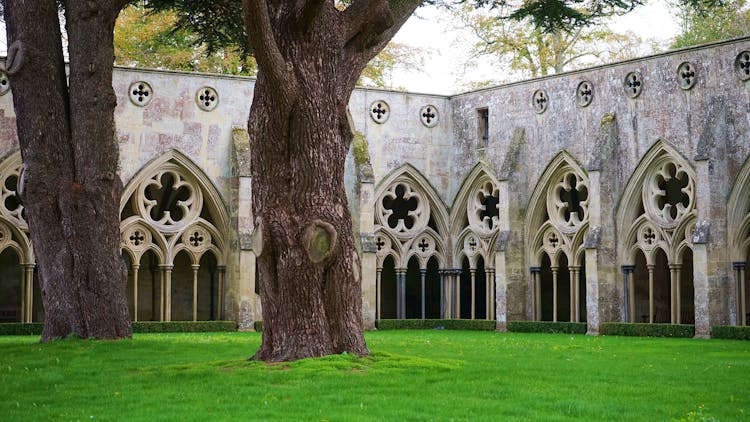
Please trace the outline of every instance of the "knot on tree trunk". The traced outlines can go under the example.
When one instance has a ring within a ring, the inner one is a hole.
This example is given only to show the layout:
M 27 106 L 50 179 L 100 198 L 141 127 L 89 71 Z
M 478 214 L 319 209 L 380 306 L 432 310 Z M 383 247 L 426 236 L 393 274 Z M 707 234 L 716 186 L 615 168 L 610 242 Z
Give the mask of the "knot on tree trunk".
M 5 65 L 5 70 L 8 75 L 14 75 L 18 73 L 21 69 L 24 63 L 25 51 L 25 45 L 19 40 L 15 40 L 8 48 Z
M 304 244 L 308 257 L 313 263 L 318 264 L 322 263 L 330 259 L 337 245 L 338 239 L 338 235 L 336 230 L 333 225 L 321 220 L 314 220 L 306 227 L 304 235 Z

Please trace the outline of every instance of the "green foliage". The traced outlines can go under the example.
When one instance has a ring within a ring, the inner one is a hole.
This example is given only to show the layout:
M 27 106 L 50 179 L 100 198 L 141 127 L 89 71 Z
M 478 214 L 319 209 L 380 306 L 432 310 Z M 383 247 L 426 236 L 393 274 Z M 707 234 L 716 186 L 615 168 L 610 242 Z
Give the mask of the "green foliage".
M 694 325 L 676 324 L 660 324 L 638 323 L 603 323 L 600 327 L 600 332 L 602 335 L 623 336 L 660 337 L 669 337 L 692 338 L 695 334 L 695 329 Z
M 176 21 L 172 24 L 175 31 L 195 34 L 194 46 L 200 46 L 205 45 L 209 53 L 227 49 L 239 48 L 244 55 L 251 55 L 252 51 L 247 41 L 248 39 L 244 26 L 242 7 L 242 0 L 145 0 L 140 3 L 148 10 L 154 12 L 168 12 L 176 17 Z
M 255 331 L 258 332 L 262 332 L 262 321 L 254 321 L 253 326 Z
M 709 416 L 725 421 L 746 420 L 750 407 L 749 342 L 717 340 L 672 339 L 434 330 L 392 330 L 365 333 L 372 356 L 338 355 L 273 365 L 246 359 L 258 349 L 262 335 L 252 332 L 214 333 L 135 334 L 132 340 L 99 342 L 66 340 L 39 345 L 37 337 L 0 337 L 0 407 L 3 421 L 53 420 L 329 420 L 333 421 L 402 420 L 506 420 L 667 421 L 696 415 L 693 420 Z
M 593 25 L 569 30 L 565 29 L 557 29 L 547 32 L 535 28 L 530 20 L 515 21 L 501 18 L 497 9 L 477 8 L 468 3 L 453 9 L 453 15 L 462 27 L 470 29 L 474 36 L 475 40 L 469 49 L 469 56 L 463 68 L 474 66 L 480 58 L 489 59 L 493 64 L 506 70 L 503 74 L 518 74 L 515 78 L 506 78 L 494 82 L 506 82 L 510 79 L 537 77 L 597 64 L 634 58 L 641 55 L 642 40 L 634 33 L 619 34 L 613 32 L 603 25 Z
M 681 48 L 721 40 L 750 35 L 750 8 L 745 0 L 727 0 L 722 4 L 710 6 L 706 5 L 700 9 L 686 8 L 679 4 L 673 5 L 673 9 L 679 16 L 682 28 L 682 32 L 675 39 L 672 48 Z
M 355 163 L 359 165 L 369 163 L 370 159 L 367 138 L 360 132 L 355 132 L 353 137 L 352 146 L 352 150 L 355 161 Z
M 114 41 L 116 64 L 126 66 L 137 66 L 162 69 L 230 74 L 255 75 L 256 65 L 254 59 L 248 56 L 238 45 L 212 46 L 205 44 L 199 36 L 192 32 L 178 26 L 179 20 L 175 12 L 169 10 L 149 13 L 141 7 L 133 5 L 126 8 L 120 13 L 115 28 Z
M 139 322 L 132 322 L 133 333 L 166 333 L 189 332 L 229 332 L 237 330 L 237 324 L 233 321 L 186 321 L 156 322 Z
M 711 334 L 712 338 L 723 339 L 750 340 L 750 326 L 711 326 Z
M 237 324 L 233 321 L 199 321 L 195 322 L 191 321 L 153 322 L 132 322 L 133 333 L 163 333 L 186 332 L 229 332 L 237 330 Z M 33 335 L 41 335 L 43 328 L 43 323 L 0 323 L 0 336 Z
M 494 331 L 496 328 L 496 322 L 491 320 L 472 320 L 450 319 L 381 319 L 376 322 L 376 327 L 380 330 L 424 329 L 435 329 L 482 331 Z
M 587 330 L 587 323 L 560 322 L 540 321 L 509 321 L 507 324 L 508 331 L 513 332 L 536 333 L 576 334 L 586 334 Z
M 396 69 L 409 70 L 418 70 L 424 65 L 425 55 L 425 51 L 419 48 L 409 46 L 392 42 L 387 44 L 383 50 L 369 62 L 367 67 L 363 71 L 357 84 L 360 86 L 393 88 L 392 79 L 393 74 Z

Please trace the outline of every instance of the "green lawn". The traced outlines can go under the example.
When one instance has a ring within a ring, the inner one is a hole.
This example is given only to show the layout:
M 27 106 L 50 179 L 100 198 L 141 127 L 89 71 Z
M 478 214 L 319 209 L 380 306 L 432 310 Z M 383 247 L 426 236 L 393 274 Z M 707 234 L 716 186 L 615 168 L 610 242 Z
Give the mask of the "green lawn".
M 366 333 L 372 356 L 367 358 L 340 356 L 275 365 L 246 361 L 261 343 L 258 333 L 174 334 L 141 334 L 128 341 L 104 342 L 69 340 L 40 345 L 36 337 L 0 337 L 0 420 L 262 420 L 273 419 L 296 420 L 559 420 L 563 419 L 618 420 L 748 420 L 750 416 L 750 342 L 719 340 L 667 339 L 446 331 L 384 331 Z

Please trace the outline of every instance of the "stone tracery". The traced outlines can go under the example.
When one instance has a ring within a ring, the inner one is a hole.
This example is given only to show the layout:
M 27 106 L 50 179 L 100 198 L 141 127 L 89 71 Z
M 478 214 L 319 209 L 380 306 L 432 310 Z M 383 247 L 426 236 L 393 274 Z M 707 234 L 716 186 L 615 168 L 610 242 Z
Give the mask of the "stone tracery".
M 172 292 L 179 293 L 188 283 L 183 279 L 192 277 L 192 319 L 197 320 L 200 313 L 204 319 L 221 319 L 224 288 L 225 237 L 226 218 L 219 203 L 205 203 L 205 196 L 218 197 L 208 181 L 201 181 L 201 176 L 190 161 L 177 151 L 170 151 L 166 155 L 146 166 L 129 184 L 125 191 L 121 205 L 123 219 L 121 223 L 121 236 L 123 247 L 130 261 L 132 295 L 129 296 L 134 319 L 172 320 Z M 138 293 L 139 284 L 151 289 L 150 296 L 158 296 L 158 300 L 151 303 Z M 140 268 L 142 260 L 149 255 L 151 264 L 147 270 Z M 210 269 L 202 265 L 207 255 L 211 255 Z M 180 319 L 189 319 L 189 312 L 180 309 Z M 202 302 L 210 301 L 211 309 L 206 310 L 203 302 L 199 308 L 199 295 Z M 180 258 L 184 253 L 188 260 Z M 200 286 L 202 294 L 197 293 Z
M 663 141 L 658 141 L 644 157 L 632 177 L 623 195 L 629 208 L 620 211 L 621 229 L 626 237 L 623 269 L 625 281 L 624 287 L 625 319 L 631 322 L 641 322 L 692 323 L 694 316 L 694 306 L 692 272 L 692 236 L 695 226 L 695 174 L 686 162 Z

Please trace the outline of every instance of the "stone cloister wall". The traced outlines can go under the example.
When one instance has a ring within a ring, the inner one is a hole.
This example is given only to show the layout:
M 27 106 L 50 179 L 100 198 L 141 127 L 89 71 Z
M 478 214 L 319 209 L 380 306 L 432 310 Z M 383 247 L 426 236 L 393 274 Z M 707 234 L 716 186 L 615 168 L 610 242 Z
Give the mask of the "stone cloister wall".
M 750 153 L 750 82 L 741 73 L 748 62 L 740 53 L 750 50 L 750 39 L 741 39 L 446 97 L 375 89 L 355 89 L 350 102 L 352 121 L 370 156 L 349 154 L 346 180 L 355 222 L 361 235 L 364 321 L 371 328 L 377 313 L 380 271 L 385 255 L 378 245 L 383 235 L 400 244 L 404 257 L 418 256 L 424 266 L 431 255 L 439 258 L 444 306 L 454 306 L 449 287 L 459 283 L 457 272 L 466 258 L 475 266 L 480 255 L 488 274 L 486 298 L 501 329 L 507 320 L 536 319 L 535 276 L 531 269 L 537 267 L 535 238 L 541 241 L 547 215 L 545 194 L 568 168 L 576 174 L 578 186 L 586 188 L 585 220 L 560 229 L 576 246 L 569 252 L 584 261 L 585 317 L 593 333 L 601 322 L 627 319 L 624 265 L 631 265 L 629 233 L 639 230 L 633 220 L 647 202 L 639 189 L 657 170 L 656 165 L 663 155 L 685 168 L 693 188 L 683 223 L 691 231 L 687 245 L 692 251 L 697 333 L 706 335 L 708 325 L 733 324 L 739 321 L 734 262 L 740 259 L 730 255 L 731 229 L 727 214 L 740 221 L 746 213 L 727 210 L 733 188 L 750 176 L 743 169 Z M 170 163 L 203 190 L 205 206 L 210 206 L 221 245 L 214 242 L 223 272 L 222 317 L 237 320 L 245 329 L 261 317 L 260 301 L 255 292 L 255 263 L 249 239 L 253 228 L 249 149 L 245 128 L 253 93 L 253 78 L 116 68 L 113 85 L 118 98 L 116 118 L 120 152 L 119 172 L 125 186 L 135 186 L 152 176 L 142 170 L 158 171 L 158 163 Z M 429 210 L 420 231 L 404 230 L 396 235 L 388 225 L 382 198 L 399 184 L 409 187 Z M 11 90 L 0 87 L 0 157 L 9 157 L 18 150 Z M 735 189 L 734 207 L 749 207 L 746 190 Z M 489 196 L 498 200 L 496 216 L 485 209 Z M 675 227 L 656 227 L 669 239 L 675 237 Z M 173 274 L 190 278 L 191 271 L 182 269 Z

